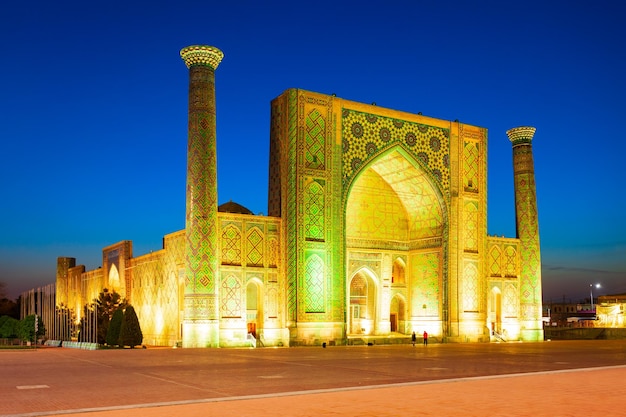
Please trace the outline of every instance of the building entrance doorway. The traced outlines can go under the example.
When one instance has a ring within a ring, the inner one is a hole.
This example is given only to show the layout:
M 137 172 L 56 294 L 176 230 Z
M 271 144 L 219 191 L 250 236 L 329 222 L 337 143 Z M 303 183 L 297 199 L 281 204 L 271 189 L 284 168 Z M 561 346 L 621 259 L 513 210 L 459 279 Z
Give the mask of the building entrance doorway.
M 361 271 L 354 275 L 350 284 L 350 323 L 349 325 L 350 333 L 367 335 L 374 334 L 375 330 L 376 316 L 376 286 L 372 277 L 365 271 Z
M 258 339 L 259 338 L 258 331 L 261 327 L 263 314 L 261 293 L 260 288 L 260 284 L 254 280 L 251 280 L 246 287 L 246 313 L 247 333 Z

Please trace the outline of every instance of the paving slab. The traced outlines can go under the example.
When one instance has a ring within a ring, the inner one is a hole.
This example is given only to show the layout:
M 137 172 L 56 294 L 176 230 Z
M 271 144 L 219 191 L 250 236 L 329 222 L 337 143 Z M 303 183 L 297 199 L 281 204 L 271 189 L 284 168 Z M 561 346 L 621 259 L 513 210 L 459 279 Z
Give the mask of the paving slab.
M 143 416 L 270 415 L 304 416 L 371 415 L 461 415 L 465 416 L 506 415 L 623 415 L 622 398 L 626 398 L 626 341 L 555 341 L 535 343 L 459 344 L 346 347 L 258 349 L 152 349 L 83 351 L 74 349 L 52 348 L 26 352 L 0 351 L 0 416 L 118 416 L 139 415 Z

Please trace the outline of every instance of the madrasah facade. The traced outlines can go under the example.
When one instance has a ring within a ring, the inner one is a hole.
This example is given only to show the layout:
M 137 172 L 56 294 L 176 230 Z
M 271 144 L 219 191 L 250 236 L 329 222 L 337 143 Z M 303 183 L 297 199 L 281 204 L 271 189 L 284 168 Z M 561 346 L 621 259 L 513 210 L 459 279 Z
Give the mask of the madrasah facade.
M 438 342 L 484 342 L 500 340 L 543 341 L 540 251 L 532 147 L 533 127 L 517 127 L 506 132 L 512 144 L 517 238 L 487 236 L 487 130 L 481 127 L 383 108 L 299 89 L 289 89 L 271 102 L 268 215 L 255 215 L 238 203 L 217 204 L 215 72 L 224 55 L 216 47 L 197 45 L 180 50 L 189 73 L 186 229 L 164 236 L 162 249 L 134 258 L 131 241 L 122 241 L 102 249 L 102 267 L 88 272 L 71 257 L 57 258 L 56 304 L 72 309 L 79 319 L 84 306 L 91 303 L 104 288 L 118 292 L 136 309 L 146 344 L 159 346 L 222 347 L 249 346 L 252 337 L 261 346 L 338 345 L 390 341 L 426 331 Z

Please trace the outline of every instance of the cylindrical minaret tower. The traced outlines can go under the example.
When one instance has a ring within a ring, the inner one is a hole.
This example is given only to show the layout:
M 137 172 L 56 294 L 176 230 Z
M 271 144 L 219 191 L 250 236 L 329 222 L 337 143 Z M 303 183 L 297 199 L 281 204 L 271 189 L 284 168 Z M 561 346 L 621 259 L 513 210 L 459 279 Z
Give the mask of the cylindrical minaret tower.
M 506 132 L 513 146 L 513 159 L 516 221 L 516 234 L 521 243 L 520 254 L 520 316 L 521 336 L 523 340 L 534 341 L 543 341 L 542 308 L 541 267 L 537 204 L 533 157 L 531 144 L 536 128 L 525 126 L 511 129 Z
M 184 305 L 183 347 L 219 347 L 219 312 L 217 275 L 218 271 L 217 206 L 216 126 L 215 83 L 215 70 L 223 58 L 223 52 L 212 46 L 194 45 L 182 49 L 180 54 L 189 70 L 188 146 L 187 159 L 186 220 L 185 262 L 186 266 Z

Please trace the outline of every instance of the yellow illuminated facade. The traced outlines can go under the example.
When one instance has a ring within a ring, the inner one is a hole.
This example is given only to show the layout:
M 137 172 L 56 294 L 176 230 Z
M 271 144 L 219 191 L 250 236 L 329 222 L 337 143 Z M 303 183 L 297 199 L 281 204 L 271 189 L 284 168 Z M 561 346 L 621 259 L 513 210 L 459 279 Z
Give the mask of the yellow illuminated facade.
M 187 220 L 185 230 L 165 236 L 163 249 L 134 258 L 130 241 L 124 241 L 103 249 L 103 267 L 91 272 L 75 264 L 74 258 L 59 258 L 57 272 L 57 301 L 78 311 L 104 288 L 115 289 L 136 307 L 146 344 L 189 347 L 276 346 L 386 342 L 427 331 L 435 341 L 460 342 L 511 340 L 543 341 L 539 241 L 531 142 L 534 128 L 517 128 L 507 132 L 513 145 L 518 237 L 512 238 L 487 236 L 487 129 L 403 112 L 297 89 L 289 89 L 271 102 L 268 216 L 255 215 L 233 202 L 217 207 L 215 167 L 215 124 L 214 73 L 223 55 L 214 47 L 193 46 L 181 52 L 190 72 L 190 112 L 187 181 Z

